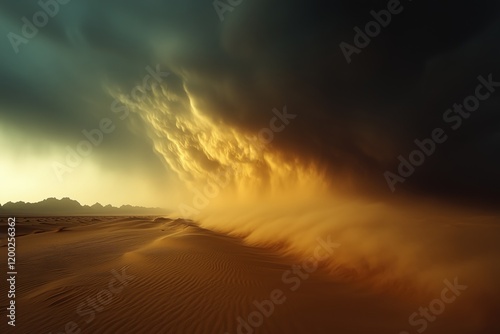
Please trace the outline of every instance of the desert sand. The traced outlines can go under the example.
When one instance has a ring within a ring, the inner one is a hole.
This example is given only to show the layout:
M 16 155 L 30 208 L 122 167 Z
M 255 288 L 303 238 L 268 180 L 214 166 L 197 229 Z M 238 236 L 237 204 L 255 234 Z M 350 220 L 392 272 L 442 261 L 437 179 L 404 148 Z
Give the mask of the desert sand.
M 309 274 L 293 274 L 292 267 L 305 263 L 300 257 L 282 252 L 279 248 L 263 248 L 250 245 L 241 238 L 209 230 L 187 220 L 150 217 L 33 217 L 17 219 L 17 258 L 16 327 L 7 326 L 4 315 L 1 325 L 2 333 L 218 333 L 405 333 L 417 333 L 418 326 L 412 327 L 407 323 L 410 315 L 440 295 L 441 290 L 427 292 L 375 287 L 351 275 L 342 275 L 340 268 L 334 275 L 320 265 Z M 495 333 L 498 328 L 493 312 L 472 312 L 477 296 L 471 288 L 458 296 L 460 302 L 448 304 L 436 320 L 428 323 L 425 333 Z M 2 298 L 2 315 L 7 306 Z M 3 237 L 2 250 L 6 249 Z M 6 258 L 3 250 L 2 261 Z

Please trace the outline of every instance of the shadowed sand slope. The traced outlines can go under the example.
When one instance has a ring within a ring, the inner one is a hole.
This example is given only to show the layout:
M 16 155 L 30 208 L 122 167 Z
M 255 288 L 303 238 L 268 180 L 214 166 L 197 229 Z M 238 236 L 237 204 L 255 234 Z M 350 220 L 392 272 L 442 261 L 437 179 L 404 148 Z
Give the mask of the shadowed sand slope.
M 17 313 L 15 329 L 7 327 L 7 333 L 267 333 L 399 333 L 406 330 L 410 333 L 407 317 L 423 305 L 418 298 L 402 296 L 390 291 L 376 291 L 358 282 L 348 281 L 331 275 L 320 269 L 297 273 L 292 270 L 301 260 L 288 256 L 281 256 L 271 250 L 251 247 L 239 239 L 204 229 L 189 221 L 142 217 L 128 218 L 106 217 L 69 217 L 65 218 L 32 218 L 18 221 L 18 250 Z M 467 305 L 467 295 L 463 293 L 463 303 L 449 304 L 438 320 L 429 325 L 425 333 L 478 333 L 476 323 L 482 319 L 467 318 L 467 310 L 459 305 Z M 6 328 L 6 322 L 2 321 L 1 327 Z M 2 304 L 2 311 L 8 305 Z

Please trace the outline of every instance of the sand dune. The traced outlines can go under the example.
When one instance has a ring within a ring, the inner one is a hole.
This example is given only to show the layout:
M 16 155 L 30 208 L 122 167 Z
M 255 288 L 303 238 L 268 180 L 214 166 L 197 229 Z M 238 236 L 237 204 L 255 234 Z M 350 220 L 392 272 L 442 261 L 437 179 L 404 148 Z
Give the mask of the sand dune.
M 249 246 L 242 239 L 205 229 L 190 221 L 148 217 L 46 217 L 18 219 L 18 254 L 17 313 L 15 330 L 2 321 L 2 333 L 246 333 L 398 333 L 405 331 L 416 334 L 415 327 L 409 327 L 408 317 L 420 307 L 430 303 L 432 294 L 401 294 L 389 289 L 375 289 L 359 280 L 347 279 L 324 270 L 320 265 L 309 273 L 294 274 L 292 266 L 305 265 L 302 258 L 281 254 L 276 250 Z M 495 333 L 494 314 L 484 314 L 478 316 L 467 308 L 474 304 L 474 293 L 464 293 L 458 297 L 462 302 L 446 305 L 446 310 L 426 328 L 425 333 Z M 438 298 L 441 291 L 434 291 Z M 8 305 L 1 304 L 2 311 Z

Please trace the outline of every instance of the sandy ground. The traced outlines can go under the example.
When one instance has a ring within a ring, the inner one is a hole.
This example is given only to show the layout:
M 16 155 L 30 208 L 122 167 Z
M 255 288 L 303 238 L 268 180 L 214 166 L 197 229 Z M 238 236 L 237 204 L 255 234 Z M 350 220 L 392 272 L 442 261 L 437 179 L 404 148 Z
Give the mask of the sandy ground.
M 17 238 L 16 327 L 7 326 L 6 313 L 7 301 L 4 282 L 0 301 L 2 312 L 1 333 L 280 333 L 420 333 L 452 333 L 491 334 L 500 332 L 494 312 L 479 314 L 470 310 L 477 304 L 473 292 L 458 292 L 456 296 L 450 290 L 445 297 L 457 300 L 446 305 L 433 320 L 425 321 L 420 316 L 414 319 L 418 324 L 410 325 L 408 319 L 415 312 L 441 296 L 441 289 L 430 294 L 400 293 L 395 289 L 375 289 L 362 281 L 336 276 L 322 269 L 320 261 L 317 269 L 310 266 L 307 273 L 302 259 L 282 254 L 277 250 L 252 247 L 237 237 L 224 235 L 200 227 L 189 221 L 150 217 L 44 217 L 40 218 L 18 218 L 16 226 Z M 6 268 L 6 237 L 2 234 L 2 269 Z M 329 255 L 328 246 L 320 244 L 322 256 Z M 2 233 L 6 230 L 6 219 L 2 218 Z M 303 271 L 292 271 L 300 265 Z

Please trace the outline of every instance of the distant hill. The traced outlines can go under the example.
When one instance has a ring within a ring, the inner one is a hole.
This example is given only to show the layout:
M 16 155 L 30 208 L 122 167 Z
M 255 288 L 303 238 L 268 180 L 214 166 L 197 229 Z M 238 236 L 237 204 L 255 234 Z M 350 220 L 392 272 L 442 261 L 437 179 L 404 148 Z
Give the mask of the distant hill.
M 38 215 L 49 216 L 78 215 L 162 215 L 167 213 L 167 210 L 159 208 L 149 208 L 136 206 L 124 205 L 120 207 L 114 207 L 110 205 L 103 206 L 99 202 L 91 206 L 82 205 L 77 201 L 67 198 L 58 199 L 54 198 L 49 198 L 36 203 L 15 202 L 8 202 L 0 206 L 0 215 L 5 216 L 34 216 Z

